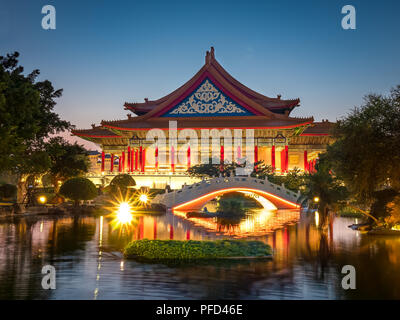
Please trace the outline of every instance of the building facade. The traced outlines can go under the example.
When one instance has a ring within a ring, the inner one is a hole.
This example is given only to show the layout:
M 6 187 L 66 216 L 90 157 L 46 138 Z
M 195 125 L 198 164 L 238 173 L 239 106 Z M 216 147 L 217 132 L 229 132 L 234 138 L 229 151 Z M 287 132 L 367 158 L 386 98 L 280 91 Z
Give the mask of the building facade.
M 92 125 L 92 129 L 74 130 L 72 134 L 98 144 L 103 152 L 91 154 L 91 170 L 88 176 L 97 184 L 108 184 L 115 174 L 126 173 L 133 175 L 138 187 L 164 188 L 168 184 L 173 189 L 180 188 L 184 183 L 189 184 L 197 181 L 187 175 L 188 168 L 207 159 L 223 162 L 244 162 L 246 157 L 253 163 L 261 161 L 270 166 L 279 174 L 284 174 L 295 167 L 305 171 L 312 171 L 319 153 L 325 150 L 327 145 L 332 142 L 331 131 L 333 124 L 327 121 L 315 122 L 313 117 L 300 118 L 290 116 L 291 111 L 300 105 L 300 99 L 283 100 L 279 94 L 276 98 L 268 97 L 252 90 L 233 78 L 217 61 L 212 47 L 211 51 L 206 53 L 205 64 L 188 82 L 169 94 L 157 100 L 146 100 L 141 103 L 125 103 L 123 107 L 130 112 L 126 119 L 114 121 L 102 121 L 100 125 Z

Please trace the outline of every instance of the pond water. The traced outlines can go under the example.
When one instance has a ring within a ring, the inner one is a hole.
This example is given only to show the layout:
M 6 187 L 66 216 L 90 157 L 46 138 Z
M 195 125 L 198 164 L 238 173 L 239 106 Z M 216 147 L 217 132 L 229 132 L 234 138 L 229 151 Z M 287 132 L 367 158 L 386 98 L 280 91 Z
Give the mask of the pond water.
M 328 233 L 321 234 L 316 227 L 318 220 L 315 215 L 293 211 L 270 212 L 262 210 L 252 210 L 247 217 L 233 222 L 214 218 L 206 219 L 194 218 L 185 220 L 180 212 L 156 216 L 144 215 L 134 219 L 132 225 L 126 228 L 113 228 L 108 217 L 89 217 L 75 216 L 53 217 L 45 216 L 4 218 L 0 219 L 0 299 L 356 299 L 363 298 L 400 299 L 400 238 L 366 236 L 348 228 L 356 219 L 334 217 L 329 224 Z M 179 266 L 141 263 L 123 259 L 121 250 L 130 240 L 143 238 L 154 239 L 194 239 L 198 240 L 226 238 L 258 239 L 273 246 L 275 255 L 273 260 L 248 261 Z M 341 268 L 349 263 L 357 269 L 357 290 L 343 290 L 341 286 Z M 56 268 L 56 290 L 44 290 L 41 286 L 41 268 L 48 263 Z

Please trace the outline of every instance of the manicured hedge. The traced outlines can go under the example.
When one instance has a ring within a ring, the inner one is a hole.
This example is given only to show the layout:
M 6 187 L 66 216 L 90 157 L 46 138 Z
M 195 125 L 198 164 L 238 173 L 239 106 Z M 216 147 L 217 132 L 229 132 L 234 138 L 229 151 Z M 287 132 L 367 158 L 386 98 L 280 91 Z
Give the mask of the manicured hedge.
M 89 179 L 81 177 L 74 177 L 64 182 L 60 189 L 60 194 L 67 198 L 75 201 L 75 205 L 78 205 L 78 200 L 89 200 L 94 199 L 97 195 L 97 191 L 96 187 Z
M 229 257 L 263 257 L 270 256 L 272 252 L 271 247 L 259 241 L 231 240 L 201 241 L 197 241 L 191 240 L 187 241 L 169 240 L 145 240 L 137 240 L 130 243 L 126 246 L 124 253 L 125 257 L 151 261 L 164 260 L 187 260 L 210 259 Z

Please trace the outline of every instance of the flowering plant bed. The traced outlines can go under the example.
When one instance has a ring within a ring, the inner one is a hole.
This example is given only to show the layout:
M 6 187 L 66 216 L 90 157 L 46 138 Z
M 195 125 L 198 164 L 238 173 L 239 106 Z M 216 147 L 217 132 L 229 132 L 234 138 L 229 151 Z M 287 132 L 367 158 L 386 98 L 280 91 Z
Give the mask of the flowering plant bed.
M 232 240 L 198 241 L 191 240 L 187 241 L 171 240 L 149 240 L 145 239 L 133 241 L 126 246 L 124 252 L 125 258 L 132 258 L 147 261 L 163 261 L 167 260 L 171 261 L 202 260 L 206 260 L 226 258 L 233 259 L 241 259 L 268 258 L 272 256 L 272 251 L 270 246 L 258 241 Z

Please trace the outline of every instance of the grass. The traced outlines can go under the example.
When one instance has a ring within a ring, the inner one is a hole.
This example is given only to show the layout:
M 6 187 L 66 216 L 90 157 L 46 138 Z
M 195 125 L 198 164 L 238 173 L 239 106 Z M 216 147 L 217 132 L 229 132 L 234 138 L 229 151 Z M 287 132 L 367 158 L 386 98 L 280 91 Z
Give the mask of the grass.
M 231 240 L 200 241 L 188 240 L 190 241 L 169 240 L 150 240 L 145 239 L 133 241 L 126 246 L 124 253 L 125 257 L 151 262 L 164 261 L 169 260 L 182 261 L 214 259 L 236 257 L 269 257 L 272 253 L 271 247 L 259 241 Z

